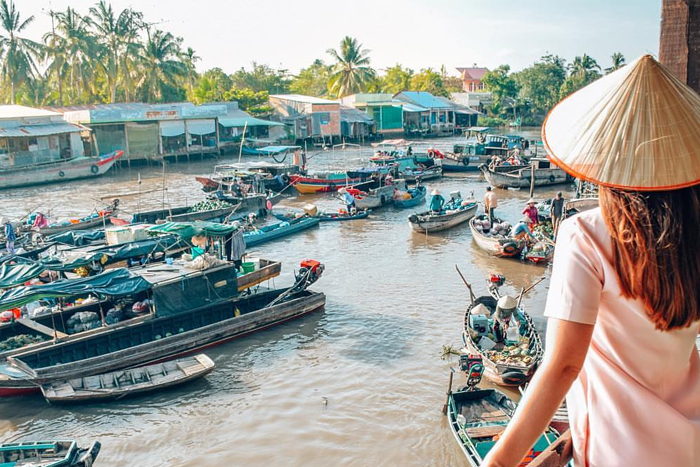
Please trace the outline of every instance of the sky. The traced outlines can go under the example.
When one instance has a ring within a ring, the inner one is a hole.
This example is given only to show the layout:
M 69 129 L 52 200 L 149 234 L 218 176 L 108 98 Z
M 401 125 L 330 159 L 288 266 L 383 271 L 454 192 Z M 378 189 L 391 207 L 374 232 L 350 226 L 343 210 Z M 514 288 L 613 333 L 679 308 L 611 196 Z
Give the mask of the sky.
M 447 67 L 448 72 L 456 74 L 455 67 L 479 65 L 492 69 L 507 62 L 513 71 L 525 68 L 547 53 L 557 54 L 570 61 L 576 56 L 586 53 L 596 59 L 603 69 L 610 65 L 610 56 L 615 52 L 622 52 L 630 61 L 645 53 L 658 54 L 661 0 L 355 0 L 343 3 L 331 0 L 202 0 L 196 1 L 166 0 L 111 0 L 116 11 L 130 6 L 143 12 L 147 21 L 184 39 L 184 45 L 194 48 L 201 60 L 197 65 L 199 72 L 217 66 L 229 74 L 256 61 L 295 73 L 318 58 L 330 60 L 326 50 L 337 47 L 344 35 L 356 37 L 370 53 L 372 67 L 382 70 L 398 63 L 414 69 Z M 98 0 L 14 0 L 22 16 L 34 15 L 35 19 L 24 35 L 38 41 L 51 27 L 49 10 L 64 10 L 69 5 L 84 14 Z

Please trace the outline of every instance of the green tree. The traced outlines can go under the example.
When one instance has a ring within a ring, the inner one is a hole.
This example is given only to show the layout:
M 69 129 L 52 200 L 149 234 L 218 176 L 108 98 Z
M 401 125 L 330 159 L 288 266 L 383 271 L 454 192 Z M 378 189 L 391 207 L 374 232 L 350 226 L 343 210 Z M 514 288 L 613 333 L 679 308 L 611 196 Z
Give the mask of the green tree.
M 439 96 L 449 97 L 449 93 L 445 90 L 441 74 L 435 71 L 431 68 L 424 69 L 421 69 L 420 72 L 414 74 L 411 78 L 410 85 L 410 89 L 414 91 L 422 91 L 429 92 L 434 95 Z
M 495 116 L 504 111 L 508 104 L 517 98 L 519 90 L 518 82 L 509 74 L 510 70 L 510 65 L 504 64 L 493 70 L 487 71 L 484 75 L 482 79 L 486 89 L 492 93 L 494 103 L 498 105 L 492 108 Z M 498 114 L 493 110 L 498 108 Z
M 148 38 L 141 58 L 143 74 L 138 86 L 147 102 L 163 101 L 164 92 L 177 85 L 177 80 L 186 77 L 187 69 L 184 63 L 179 60 L 182 39 L 176 38 L 170 33 L 159 30 L 155 30 L 152 34 L 148 33 Z
M 376 74 L 375 70 L 370 66 L 369 49 L 362 49 L 362 45 L 354 38 L 347 36 L 341 41 L 339 52 L 334 49 L 328 49 L 327 52 L 336 61 L 329 84 L 332 95 L 339 98 L 356 93 L 365 91 L 369 82 L 373 79 Z
M 461 78 L 457 76 L 452 76 L 448 74 L 447 69 L 443 64 L 440 69 L 440 73 L 445 91 L 449 94 L 457 92 L 461 92 L 463 89 L 463 82 Z
M 195 103 L 199 104 L 209 102 L 217 102 L 226 100 L 230 100 L 225 97 L 226 93 L 233 87 L 233 81 L 230 76 L 225 73 L 219 67 L 208 70 L 199 77 L 190 97 Z
M 268 114 L 272 111 L 268 104 L 269 94 L 267 91 L 260 91 L 256 92 L 249 89 L 242 89 L 234 88 L 224 93 L 224 100 L 229 101 L 236 101 L 238 104 L 240 109 L 250 113 L 252 115 L 256 116 Z
M 58 93 L 53 88 L 47 76 L 37 76 L 36 77 L 26 82 L 20 89 L 17 96 L 17 101 L 20 105 L 33 106 L 40 106 L 40 107 L 56 105 L 58 102 Z
M 382 91 L 389 93 L 394 94 L 411 89 L 411 80 L 414 74 L 413 70 L 409 68 L 403 68 L 399 63 L 385 70 L 385 74 L 382 78 Z
M 567 74 L 564 61 L 561 57 L 549 55 L 545 55 L 531 66 L 519 72 L 512 75 L 519 88 L 519 99 L 530 103 L 532 111 L 536 114 L 546 114 L 559 100 L 559 93 Z
M 329 91 L 328 86 L 331 74 L 332 67 L 320 59 L 316 59 L 310 66 L 301 70 L 299 74 L 291 82 L 289 86 L 289 91 L 296 94 L 309 95 L 319 97 L 326 96 Z
M 0 27 L 4 31 L 0 38 L 0 49 L 3 53 L 0 68 L 0 78 L 4 86 L 9 86 L 10 102 L 14 104 L 16 100 L 16 92 L 21 84 L 25 83 L 35 76 L 37 70 L 36 61 L 41 58 L 43 51 L 41 44 L 18 36 L 35 20 L 33 15 L 24 20 L 21 19 L 20 14 L 12 0 L 0 0 Z
M 585 53 L 583 56 L 576 56 L 568 68 L 570 73 L 563 83 L 560 92 L 560 99 L 564 98 L 570 94 L 600 78 L 600 67 L 596 61 Z
M 186 68 L 186 74 L 185 79 L 188 93 L 192 94 L 194 86 L 196 85 L 198 74 L 196 70 L 196 62 L 202 59 L 195 52 L 193 48 L 189 47 L 181 54 L 181 58 Z
M 623 54 L 619 52 L 616 52 L 611 55 L 612 66 L 605 69 L 606 75 L 621 68 L 626 65 L 626 60 Z
M 248 89 L 255 92 L 266 91 L 271 94 L 287 93 L 289 86 L 289 81 L 286 70 L 275 70 L 265 64 L 259 64 L 253 61 L 252 66 L 252 70 L 248 71 L 243 68 L 237 71 L 231 76 L 235 87 L 239 89 Z

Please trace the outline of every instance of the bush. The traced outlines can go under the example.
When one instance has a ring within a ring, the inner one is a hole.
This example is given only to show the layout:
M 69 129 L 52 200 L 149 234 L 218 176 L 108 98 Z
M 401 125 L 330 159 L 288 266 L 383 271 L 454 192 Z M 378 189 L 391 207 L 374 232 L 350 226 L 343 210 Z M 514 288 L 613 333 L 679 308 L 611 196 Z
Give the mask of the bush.
M 496 127 L 505 126 L 508 124 L 508 121 L 502 118 L 498 117 L 478 116 L 478 126 Z

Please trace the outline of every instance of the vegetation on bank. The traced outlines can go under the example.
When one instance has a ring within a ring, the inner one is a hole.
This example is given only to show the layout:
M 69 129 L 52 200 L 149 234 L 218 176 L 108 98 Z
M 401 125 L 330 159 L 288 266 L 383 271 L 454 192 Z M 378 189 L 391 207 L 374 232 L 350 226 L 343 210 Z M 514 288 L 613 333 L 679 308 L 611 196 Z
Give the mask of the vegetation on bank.
M 270 113 L 268 94 L 293 93 L 332 98 L 363 92 L 395 93 L 407 90 L 424 91 L 447 97 L 462 90 L 461 78 L 449 75 L 443 65 L 440 70 L 427 68 L 416 71 L 398 64 L 382 70 L 373 69 L 369 52 L 356 38 L 345 37 L 337 49 L 327 49 L 327 61 L 320 57 L 296 74 L 256 62 L 229 75 L 217 67 L 198 74 L 196 64 L 200 59 L 192 48 L 186 47 L 182 39 L 147 22 L 142 13 L 130 8 L 116 12 L 108 1 L 101 0 L 82 14 L 69 6 L 65 11 L 51 12 L 52 28 L 38 43 L 25 37 L 26 28 L 35 18 L 22 16 L 13 0 L 0 0 L 0 100 L 34 106 L 58 106 L 135 101 L 148 102 L 168 102 L 188 100 L 198 103 L 218 101 L 238 101 L 241 108 L 255 115 Z M 584 54 L 567 64 L 563 57 L 546 55 L 529 67 L 514 73 L 507 64 L 486 73 L 482 81 L 493 96 L 493 103 L 486 108 L 483 123 L 495 126 L 520 118 L 522 124 L 538 124 L 550 108 L 563 97 L 600 77 L 603 72 L 594 58 Z M 616 52 L 606 73 L 623 66 L 625 58 Z

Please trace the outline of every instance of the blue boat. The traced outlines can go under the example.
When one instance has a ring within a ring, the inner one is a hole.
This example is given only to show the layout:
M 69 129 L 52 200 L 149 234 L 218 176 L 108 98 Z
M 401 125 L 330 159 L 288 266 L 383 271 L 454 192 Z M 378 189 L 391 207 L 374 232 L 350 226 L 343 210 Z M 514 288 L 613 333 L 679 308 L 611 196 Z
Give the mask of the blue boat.
M 317 219 L 321 222 L 328 222 L 349 221 L 353 220 L 364 219 L 368 217 L 371 211 L 372 210 L 361 210 L 353 214 L 333 212 L 319 212 L 315 215 L 309 217 Z M 273 210 L 271 215 L 282 221 L 289 221 L 295 219 L 300 214 L 305 215 L 305 213 L 298 211 L 293 211 L 287 210 L 283 211 Z
M 244 237 L 247 247 L 255 246 L 283 237 L 293 234 L 318 225 L 321 221 L 317 218 L 303 217 L 302 218 L 285 221 L 260 228 L 258 231 L 244 233 Z
M 411 197 L 410 199 L 406 199 L 394 200 L 393 203 L 394 207 L 400 209 L 413 207 L 417 206 L 421 204 L 425 201 L 426 197 L 427 191 L 426 187 L 422 186 L 415 186 L 417 187 L 407 190 Z
M 52 440 L 50 441 L 22 442 L 0 444 L 0 466 L 11 466 L 20 465 L 50 467 L 83 467 L 92 466 L 102 446 L 98 441 L 94 442 L 87 448 L 80 448 L 74 440 Z

